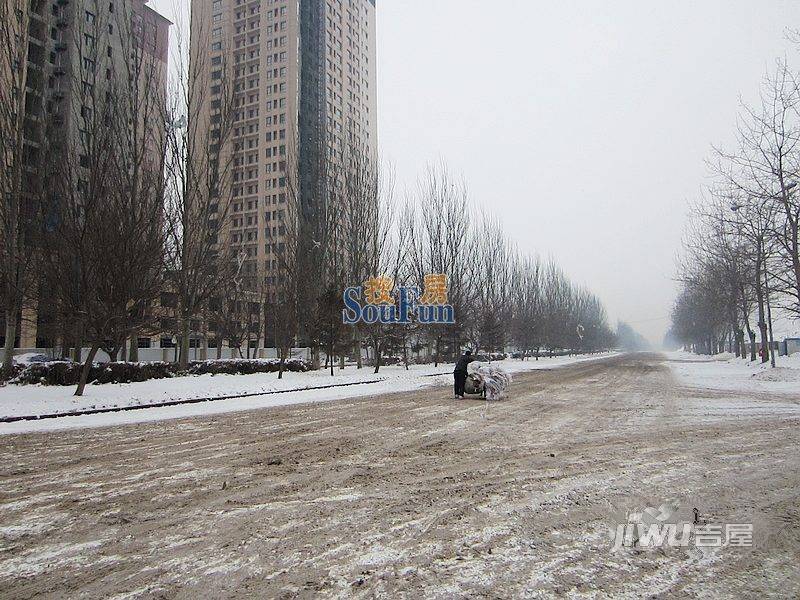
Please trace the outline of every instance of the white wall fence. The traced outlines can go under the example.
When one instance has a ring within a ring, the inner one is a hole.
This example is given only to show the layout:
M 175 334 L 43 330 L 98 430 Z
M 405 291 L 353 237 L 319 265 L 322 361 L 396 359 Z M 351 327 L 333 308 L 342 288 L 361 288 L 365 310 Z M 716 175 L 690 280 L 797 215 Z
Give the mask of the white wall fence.
M 787 338 L 783 340 L 775 340 L 773 348 L 778 356 L 790 356 L 796 353 L 800 352 L 800 338 Z M 746 352 L 750 354 L 751 348 L 751 344 L 747 341 L 745 344 Z M 762 344 L 758 340 L 755 345 L 756 352 L 760 351 Z

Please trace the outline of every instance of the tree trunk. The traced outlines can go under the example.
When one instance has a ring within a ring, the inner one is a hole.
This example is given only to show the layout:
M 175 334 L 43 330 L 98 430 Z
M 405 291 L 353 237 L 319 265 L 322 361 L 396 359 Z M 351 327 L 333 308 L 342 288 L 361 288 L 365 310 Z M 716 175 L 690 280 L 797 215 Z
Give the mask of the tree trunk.
M 220 360 L 222 356 L 222 347 L 223 341 L 220 337 L 216 337 L 217 344 L 216 351 L 216 356 L 217 360 Z
M 746 359 L 747 355 L 746 352 L 745 335 L 744 330 L 738 329 L 736 334 L 737 356 L 739 356 L 743 359 Z
M 355 340 L 355 349 L 356 355 L 357 369 L 363 369 L 362 352 L 362 347 L 360 331 L 357 325 L 354 332 Z
M 278 379 L 282 379 L 284 374 L 286 361 L 286 357 L 288 353 L 287 349 L 284 347 L 280 347 L 280 358 L 278 375 Z
M 190 329 L 189 326 L 189 318 L 187 317 L 182 319 L 181 326 L 179 364 L 179 368 L 182 372 L 188 368 L 189 344 Z
M 374 374 L 378 374 L 381 364 L 381 353 L 380 342 L 377 338 L 374 345 L 375 357 L 375 365 Z
M 82 368 L 80 380 L 76 389 L 75 396 L 82 396 L 85 388 L 90 370 L 93 364 L 93 362 L 100 345 L 94 344 L 91 349 Z
M 131 337 L 130 343 L 129 358 L 130 362 L 139 362 L 138 341 L 138 333 L 134 332 Z
M 756 337 L 755 333 L 752 329 L 749 322 L 748 320 L 745 324 L 746 326 L 747 336 L 750 343 L 750 361 L 755 362 L 757 358 L 755 345 Z M 743 357 L 746 358 L 746 348 Z
M 759 329 L 761 344 L 761 363 L 768 363 L 770 359 L 769 337 L 768 332 L 768 328 L 767 323 L 763 321 L 759 323 Z
M 8 377 L 12 373 L 13 367 L 13 359 L 16 335 L 17 335 L 17 311 L 14 309 L 6 309 L 5 314 L 6 322 L 3 367 L 3 371 Z
M 317 371 L 320 367 L 320 349 L 318 344 L 313 343 L 311 348 L 312 368 Z
M 762 272 L 762 264 L 761 260 L 757 260 L 756 265 L 756 283 L 755 288 L 757 304 L 758 320 L 758 328 L 760 333 L 761 343 L 761 362 L 765 363 L 769 361 L 769 349 L 764 292 L 761 276 Z

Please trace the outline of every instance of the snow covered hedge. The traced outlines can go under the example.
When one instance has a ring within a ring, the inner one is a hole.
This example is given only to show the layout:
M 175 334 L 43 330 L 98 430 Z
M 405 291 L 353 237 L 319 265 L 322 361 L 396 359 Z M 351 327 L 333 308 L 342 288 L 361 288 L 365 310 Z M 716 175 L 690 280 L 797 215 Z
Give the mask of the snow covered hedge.
M 195 375 L 208 374 L 223 374 L 240 375 L 279 372 L 280 361 L 276 359 L 259 360 L 234 359 L 232 360 L 214 360 L 192 363 L 189 368 L 189 374 Z M 311 363 L 297 359 L 290 359 L 285 362 L 284 370 L 294 372 L 305 372 L 311 370 Z
M 88 382 L 94 384 L 139 382 L 154 379 L 162 379 L 185 375 L 221 374 L 242 375 L 278 372 L 280 365 L 279 360 L 237 360 L 214 360 L 190 363 L 188 371 L 184 372 L 180 371 L 177 364 L 161 362 L 133 363 L 118 362 L 114 363 L 94 364 L 89 373 Z M 82 364 L 66 361 L 57 362 L 33 363 L 25 367 L 10 383 L 19 384 L 66 385 L 76 385 L 80 378 Z M 296 359 L 286 360 L 285 371 L 303 372 L 310 370 L 310 363 Z

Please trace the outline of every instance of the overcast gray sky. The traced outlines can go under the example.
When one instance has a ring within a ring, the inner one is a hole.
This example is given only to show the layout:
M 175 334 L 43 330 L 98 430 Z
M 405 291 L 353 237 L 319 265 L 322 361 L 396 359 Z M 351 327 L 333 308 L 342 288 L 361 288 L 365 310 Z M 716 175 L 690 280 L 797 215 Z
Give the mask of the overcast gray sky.
M 384 156 L 395 164 L 399 188 L 412 185 L 427 163 L 442 159 L 467 181 L 474 202 L 497 214 L 520 248 L 556 258 L 576 282 L 587 284 L 603 299 L 613 319 L 622 318 L 656 342 L 665 333 L 676 287 L 672 281 L 689 200 L 697 197 L 707 175 L 704 163 L 712 143 L 728 143 L 732 138 L 739 97 L 754 100 L 762 76 L 779 55 L 798 63 L 800 56 L 785 38 L 785 27 L 800 27 L 800 5 L 794 0 L 708 0 L 661 2 L 637 0 L 491 0 L 378 0 L 379 141 Z M 170 16 L 175 0 L 156 0 L 152 5 Z
M 625 0 L 543 2 L 538 0 L 378 0 L 379 138 L 385 155 L 395 162 L 400 182 L 412 182 L 428 161 L 444 158 L 454 170 L 464 174 L 474 201 L 497 213 L 521 248 L 555 257 L 576 281 L 588 284 L 605 302 L 612 317 L 626 319 L 649 338 L 661 341 L 675 294 L 672 279 L 689 200 L 696 197 L 707 176 L 704 160 L 711 144 L 731 141 L 739 97 L 754 99 L 762 76 L 778 56 L 800 57 L 785 37 L 785 28 L 800 26 L 799 3 L 779 0 L 708 0 L 664 2 Z

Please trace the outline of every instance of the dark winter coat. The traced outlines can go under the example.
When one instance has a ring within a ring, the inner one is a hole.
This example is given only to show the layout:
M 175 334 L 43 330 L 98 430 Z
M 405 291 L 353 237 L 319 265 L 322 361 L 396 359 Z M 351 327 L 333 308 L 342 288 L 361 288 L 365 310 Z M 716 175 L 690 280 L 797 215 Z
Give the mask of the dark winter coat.
M 463 355 L 458 361 L 455 366 L 454 373 L 467 373 L 467 365 L 476 359 L 472 356 Z

